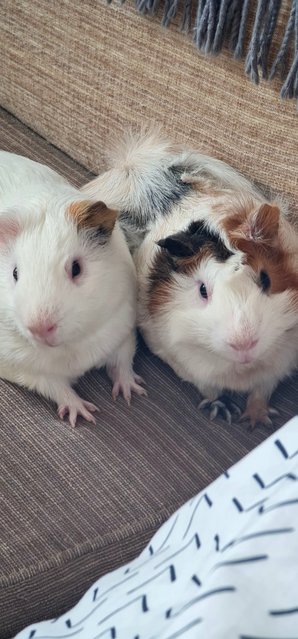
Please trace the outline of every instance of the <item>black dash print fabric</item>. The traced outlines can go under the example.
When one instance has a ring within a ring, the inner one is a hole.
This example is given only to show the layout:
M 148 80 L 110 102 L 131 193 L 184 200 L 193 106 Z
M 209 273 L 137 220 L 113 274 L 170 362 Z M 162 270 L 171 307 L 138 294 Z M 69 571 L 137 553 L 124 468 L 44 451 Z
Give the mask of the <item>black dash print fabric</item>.
M 163 525 L 140 556 L 129 564 L 99 579 L 72 610 L 58 618 L 33 625 L 16 635 L 21 639 L 179 639 L 298 639 L 298 418 L 297 416 L 208 487 L 188 502 Z

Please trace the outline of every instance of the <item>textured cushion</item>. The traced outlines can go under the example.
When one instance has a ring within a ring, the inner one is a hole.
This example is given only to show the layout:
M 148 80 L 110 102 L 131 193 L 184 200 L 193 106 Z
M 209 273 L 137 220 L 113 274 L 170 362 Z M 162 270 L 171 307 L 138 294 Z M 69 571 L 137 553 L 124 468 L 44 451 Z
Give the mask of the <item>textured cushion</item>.
M 130 409 L 121 399 L 112 403 L 110 383 L 104 372 L 90 372 L 79 384 L 82 395 L 98 404 L 101 410 L 95 427 L 81 421 L 78 428 L 72 429 L 58 420 L 54 405 L 33 394 L 0 380 L 1 411 L 0 461 L 0 638 L 5 639 L 30 622 L 57 615 L 73 605 L 96 578 L 135 557 L 161 523 L 179 506 L 265 438 L 267 433 L 261 429 L 249 434 L 244 426 L 234 425 L 230 427 L 219 421 L 212 423 L 197 410 L 198 397 L 195 388 L 180 381 L 170 369 L 140 344 L 136 360 L 136 369 L 147 381 L 148 398 L 134 398 Z M 84 182 L 90 174 L 4 112 L 0 110 L 0 148 L 23 154 L 52 166 L 78 185 Z M 297 412 L 297 378 L 293 378 L 280 386 L 272 402 L 281 411 L 275 426 L 281 425 Z
M 65 0 L 58 2 L 43 0 L 7 0 L 0 4 L 0 50 L 2 71 L 1 76 L 0 104 L 53 143 L 93 171 L 101 166 L 102 150 L 112 132 L 118 134 L 128 125 L 150 120 L 161 122 L 170 135 L 227 161 L 257 180 L 297 199 L 298 189 L 297 157 L 298 131 L 295 101 L 281 101 L 279 97 L 280 80 L 255 86 L 245 77 L 243 61 L 234 61 L 228 53 L 215 58 L 202 56 L 195 48 L 190 38 L 178 31 L 178 18 L 169 30 L 161 29 L 160 16 L 146 19 L 137 13 L 131 0 L 121 7 L 116 0 L 109 7 L 105 0 Z M 292 0 L 283 0 L 279 22 L 284 24 Z M 282 39 L 281 23 L 277 29 L 277 43 Z

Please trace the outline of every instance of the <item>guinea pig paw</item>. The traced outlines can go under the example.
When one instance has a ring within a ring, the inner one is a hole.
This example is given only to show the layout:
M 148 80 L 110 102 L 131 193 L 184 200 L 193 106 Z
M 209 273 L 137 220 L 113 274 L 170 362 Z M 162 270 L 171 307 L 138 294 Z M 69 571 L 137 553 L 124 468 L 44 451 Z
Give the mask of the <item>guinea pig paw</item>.
M 230 426 L 232 423 L 234 414 L 238 417 L 241 415 L 241 409 L 233 402 L 228 398 L 220 398 L 213 400 L 209 400 L 208 398 L 204 398 L 199 404 L 198 408 L 201 410 L 209 409 L 209 416 L 211 421 L 213 421 L 218 417 L 223 418 Z
M 132 372 L 128 377 L 116 379 L 113 385 L 112 393 L 112 397 L 114 401 L 115 401 L 121 392 L 123 396 L 128 405 L 130 406 L 132 392 L 134 392 L 138 395 L 148 396 L 146 391 L 141 384 L 145 384 L 144 380 L 139 376 Z
M 259 425 L 269 429 L 273 428 L 273 418 L 279 415 L 279 411 L 271 407 L 258 407 L 258 410 L 252 406 L 243 413 L 240 417 L 239 422 L 249 422 L 248 427 L 248 431 L 251 432 Z
M 96 421 L 94 416 L 92 413 L 98 411 L 98 408 L 93 404 L 80 398 L 78 395 L 74 400 L 64 405 L 62 403 L 58 408 L 58 415 L 62 421 L 67 414 L 68 416 L 69 422 L 72 427 L 76 426 L 78 416 L 83 417 L 86 421 L 95 425 Z

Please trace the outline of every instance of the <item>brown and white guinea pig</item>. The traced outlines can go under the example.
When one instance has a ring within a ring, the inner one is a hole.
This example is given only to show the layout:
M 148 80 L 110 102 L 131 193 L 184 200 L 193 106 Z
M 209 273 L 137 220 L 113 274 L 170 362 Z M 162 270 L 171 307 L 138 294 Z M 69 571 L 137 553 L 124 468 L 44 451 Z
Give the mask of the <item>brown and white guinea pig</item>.
M 136 289 L 135 269 L 123 234 L 116 219 L 116 212 L 93 198 L 83 198 L 82 193 L 49 168 L 17 155 L 0 151 L 0 377 L 34 390 L 58 404 L 58 414 L 62 418 L 68 413 L 70 423 L 74 425 L 79 414 L 91 423 L 96 406 L 80 398 L 71 387 L 72 383 L 89 369 L 105 365 L 112 382 L 114 399 L 121 391 L 129 403 L 132 390 L 140 394 L 145 392 L 133 370 L 132 363 L 135 349 Z
M 298 235 L 282 206 L 267 199 L 251 183 L 226 164 L 195 152 L 175 147 L 160 136 L 151 132 L 146 136 L 128 136 L 117 153 L 110 169 L 83 188 L 86 194 L 102 197 L 109 205 L 120 209 L 120 220 L 133 249 L 138 278 L 139 299 L 138 308 L 138 324 L 150 348 L 173 368 L 180 377 L 196 385 L 204 397 L 203 406 L 209 404 L 213 417 L 224 405 L 219 399 L 225 390 L 248 392 L 247 408 L 243 416 L 249 420 L 252 428 L 257 423 L 271 424 L 271 410 L 268 403 L 272 392 L 280 380 L 291 373 L 298 364 Z

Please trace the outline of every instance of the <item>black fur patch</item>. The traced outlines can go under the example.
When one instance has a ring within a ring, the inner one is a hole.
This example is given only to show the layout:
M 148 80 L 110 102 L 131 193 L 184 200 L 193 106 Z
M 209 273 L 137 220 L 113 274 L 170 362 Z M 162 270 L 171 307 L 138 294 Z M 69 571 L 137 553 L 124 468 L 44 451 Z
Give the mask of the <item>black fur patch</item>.
M 225 245 L 218 234 L 208 229 L 203 221 L 191 222 L 187 230 L 171 235 L 157 243 L 163 249 L 156 254 L 149 278 L 149 296 L 153 293 L 157 286 L 162 283 L 171 282 L 172 272 L 178 272 L 182 273 L 189 272 L 192 262 L 191 258 L 199 255 L 202 250 L 207 249 L 218 262 L 224 262 L 233 254 Z
M 228 259 L 233 254 L 225 245 L 218 234 L 208 229 L 203 221 L 199 220 L 191 223 L 187 229 L 172 235 L 158 242 L 159 246 L 164 249 L 171 255 L 172 259 L 177 258 L 185 258 L 193 256 L 199 252 L 201 248 L 209 248 L 213 255 L 218 261 L 222 262 Z
M 185 167 L 177 165 L 169 168 L 165 174 L 167 179 L 167 188 L 160 192 L 148 191 L 148 200 L 150 203 L 150 207 L 155 215 L 160 214 L 164 215 L 168 212 L 172 205 L 179 201 L 192 190 L 192 185 L 185 183 L 181 180 L 181 176 L 185 171 Z
M 106 230 L 101 227 L 96 227 L 89 229 L 82 229 L 78 232 L 88 239 L 89 244 L 93 244 L 96 246 L 103 246 L 107 245 L 111 238 L 111 232 Z
M 159 189 L 148 188 L 144 194 L 143 201 L 138 209 L 127 211 L 120 211 L 119 220 L 130 247 L 135 235 L 137 244 L 139 246 L 150 225 L 158 216 L 167 214 L 172 206 L 188 194 L 192 189 L 192 185 L 184 183 L 181 179 L 181 175 L 185 172 L 185 166 L 180 166 L 176 165 L 168 168 L 164 173 L 162 182 L 164 187 Z

